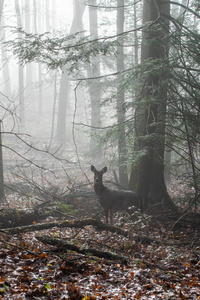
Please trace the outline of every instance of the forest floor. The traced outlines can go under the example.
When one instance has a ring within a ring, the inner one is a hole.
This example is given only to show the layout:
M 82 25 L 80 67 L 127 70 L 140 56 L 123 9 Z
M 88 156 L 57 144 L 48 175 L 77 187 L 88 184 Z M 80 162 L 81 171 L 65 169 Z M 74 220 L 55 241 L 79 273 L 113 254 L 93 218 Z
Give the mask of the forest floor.
M 74 299 L 78 300 L 99 299 L 172 299 L 200 299 L 200 230 L 191 223 L 173 226 L 175 221 L 162 222 L 162 219 L 138 214 L 134 222 L 122 214 L 115 214 L 114 224 L 129 232 L 128 237 L 104 230 L 98 230 L 93 226 L 89 225 L 82 228 L 62 228 L 58 226 L 51 229 L 11 235 L 1 232 L 0 244 L 0 299 Z M 90 253 L 83 254 L 65 249 L 41 243 L 37 237 L 42 235 L 61 239 L 81 247 L 88 247 L 120 255 L 126 258 L 127 261 L 102 258 L 95 256 Z M 98 215 L 99 210 L 94 196 L 86 199 L 76 198 L 72 201 L 75 207 L 74 218 L 79 219 Z M 7 199 L 11 208 L 30 209 L 30 198 L 19 198 L 11 193 Z M 65 215 L 49 217 L 44 220 L 36 220 L 34 224 L 66 219 Z M 137 239 L 135 237 L 147 237 L 151 239 Z M 102 216 L 102 222 L 105 222 Z

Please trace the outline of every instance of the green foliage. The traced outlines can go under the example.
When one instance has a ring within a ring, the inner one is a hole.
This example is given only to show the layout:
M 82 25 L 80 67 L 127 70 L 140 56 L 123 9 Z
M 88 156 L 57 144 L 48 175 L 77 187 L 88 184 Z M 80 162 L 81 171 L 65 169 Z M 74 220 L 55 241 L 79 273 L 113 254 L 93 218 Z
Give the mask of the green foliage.
M 71 205 L 61 202 L 56 202 L 55 204 L 58 209 L 62 212 L 63 212 L 74 215 L 75 214 L 79 213 L 78 212 L 74 207 L 75 206 Z
M 46 282 L 45 287 L 47 290 L 51 290 L 51 287 L 49 283 L 47 283 Z
M 65 204 L 67 203 L 60 202 L 56 201 L 58 202 L 55 202 L 53 206 L 46 211 L 47 216 L 48 215 L 50 214 L 54 215 L 56 213 L 60 212 L 66 214 L 72 215 L 76 215 L 78 212 L 79 211 L 75 209 L 73 205 Z
M 18 29 L 13 31 L 17 34 L 20 33 L 21 37 L 11 41 L 6 42 L 5 45 L 7 45 L 19 59 L 21 64 L 24 64 L 32 62 L 40 62 L 44 64 L 49 69 L 59 69 L 67 68 L 71 72 L 80 68 L 81 63 L 89 63 L 91 58 L 100 55 L 106 55 L 114 51 L 114 45 L 117 43 L 114 41 L 107 41 L 106 38 L 99 40 L 92 40 L 88 37 L 83 37 L 83 33 L 78 33 L 70 35 L 65 35 L 58 37 L 51 37 L 49 33 L 37 34 L 33 34 L 27 33 L 19 27 Z

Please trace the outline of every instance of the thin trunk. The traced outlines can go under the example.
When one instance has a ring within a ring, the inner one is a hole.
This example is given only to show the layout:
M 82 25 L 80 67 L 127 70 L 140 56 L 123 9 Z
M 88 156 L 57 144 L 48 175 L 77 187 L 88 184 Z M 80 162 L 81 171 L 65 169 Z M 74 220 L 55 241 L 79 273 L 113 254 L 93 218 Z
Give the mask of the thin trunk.
M 136 5 L 137 5 L 135 2 L 134 7 L 134 30 L 135 28 L 134 35 L 134 48 L 135 54 L 134 52 L 135 56 L 134 54 L 135 60 L 135 65 L 138 65 L 139 59 L 139 49 L 138 34 L 137 29 L 136 31 L 137 25 L 137 10 Z
M 24 90 L 24 69 L 19 63 L 18 70 L 18 76 L 19 84 L 18 82 L 19 87 L 18 91 L 19 95 L 19 99 L 20 107 L 19 105 L 20 110 L 19 114 L 22 124 L 24 124 L 25 118 L 25 110 L 24 112 L 25 107 Z M 17 25 L 20 29 L 22 27 L 22 23 L 20 11 L 19 4 L 18 0 L 15 0 L 15 7 L 17 19 Z M 19 31 L 18 36 L 19 41 L 22 37 L 21 33 Z
M 45 13 L 46 27 L 46 31 L 50 31 L 50 10 L 49 6 L 50 2 L 49 4 L 50 1 L 49 0 L 45 0 Z
M 2 61 L 3 81 L 4 79 L 4 94 L 5 96 L 10 98 L 11 94 L 12 94 L 11 87 L 10 75 L 9 66 L 9 59 L 7 53 L 7 51 L 4 46 L 4 42 L 6 42 L 6 38 L 5 34 L 4 25 L 3 19 L 2 18 L 1 23 L 2 27 L 0 35 L 1 35 L 1 39 L 2 41 L 1 45 Z
M 0 202 L 2 202 L 5 196 L 4 189 L 4 179 L 3 164 L 2 146 L 2 138 L 1 125 L 2 121 L 0 119 Z
M 63 71 L 61 77 L 60 87 L 59 98 L 58 110 L 57 121 L 57 130 L 56 137 L 57 141 L 62 142 L 66 142 L 67 138 L 66 130 L 67 130 L 66 126 L 67 122 L 67 105 L 68 107 L 67 99 L 69 102 L 70 86 L 70 82 L 69 77 L 67 71 Z
M 39 119 L 42 115 L 43 111 L 43 92 L 42 75 L 42 68 L 41 63 L 38 63 L 38 82 L 39 80 L 38 89 L 39 94 L 38 101 L 38 111 Z M 37 29 L 38 29 L 37 33 L 39 33 L 43 32 L 43 26 L 44 24 L 42 16 L 44 11 L 42 4 L 45 4 L 42 2 L 43 3 L 38 2 L 38 3 L 36 1 L 35 8 L 38 4 L 38 6 L 36 10 L 35 9 L 37 17 L 36 20 L 38 20 Z
M 57 91 L 57 71 L 55 71 L 54 87 L 54 98 L 53 107 L 52 120 L 51 133 L 49 145 L 51 147 L 53 139 L 54 133 L 55 122 L 56 108 Z
M 98 139 L 98 128 L 100 127 L 101 119 L 101 111 L 100 107 L 101 99 L 101 86 L 100 79 L 93 79 L 88 82 L 91 102 L 91 131 L 90 146 L 92 158 L 93 160 L 97 160 L 100 162 L 102 159 L 102 148 L 99 144 Z M 93 40 L 94 39 L 98 38 L 98 24 L 97 5 L 97 1 L 95 0 L 92 2 L 93 6 L 89 6 L 89 16 L 90 34 Z M 97 56 L 91 60 L 91 63 L 88 69 L 88 77 L 91 78 L 98 78 L 100 75 L 100 60 L 99 56 Z
M 28 99 L 30 103 L 32 99 L 31 99 L 32 92 L 31 88 L 32 82 L 32 64 L 30 63 L 26 65 L 26 89 L 25 94 L 27 101 Z M 31 27 L 30 29 L 31 24 L 31 20 L 30 5 L 30 1 L 27 1 L 25 4 L 25 31 L 28 33 L 32 32 L 31 31 Z
M 52 27 L 55 31 L 57 28 L 57 22 L 58 24 L 57 20 L 58 22 L 57 18 L 58 20 L 57 13 L 57 8 L 56 1 L 54 0 L 52 2 L 52 12 L 53 10 L 52 19 Z
M 3 10 L 4 0 L 1 0 L 0 3 L 0 21 L 1 23 L 1 19 Z

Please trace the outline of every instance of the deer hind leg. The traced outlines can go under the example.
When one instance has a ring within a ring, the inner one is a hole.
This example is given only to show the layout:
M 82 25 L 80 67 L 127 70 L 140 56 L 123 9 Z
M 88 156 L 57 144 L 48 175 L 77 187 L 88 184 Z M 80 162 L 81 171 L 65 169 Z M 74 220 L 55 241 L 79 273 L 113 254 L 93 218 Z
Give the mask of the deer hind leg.
M 110 210 L 110 221 L 112 225 L 113 223 L 113 212 L 111 208 Z
M 106 223 L 108 223 L 108 210 L 106 208 L 105 211 Z

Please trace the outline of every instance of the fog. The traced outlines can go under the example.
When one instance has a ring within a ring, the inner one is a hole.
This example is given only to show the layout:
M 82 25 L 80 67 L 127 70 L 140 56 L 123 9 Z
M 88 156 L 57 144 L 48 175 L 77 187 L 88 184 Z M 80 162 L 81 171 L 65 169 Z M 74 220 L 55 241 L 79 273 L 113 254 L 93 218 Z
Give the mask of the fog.
M 0 172 L 1 248 L 0 253 L 1 269 L 1 298 L 24 299 L 41 297 L 45 299 L 108 299 L 165 298 L 199 299 L 199 246 L 198 241 L 200 189 L 200 80 L 199 74 L 200 54 L 199 14 L 200 6 L 196 3 L 183 1 L 67 0 L 0 0 L 1 65 L 0 88 Z
M 40 173 L 48 169 L 52 171 L 75 168 L 87 168 L 92 163 L 99 165 L 108 163 L 115 165 L 117 144 L 115 138 L 108 140 L 104 131 L 116 124 L 116 118 L 115 89 L 113 84 L 117 76 L 103 77 L 116 72 L 116 66 L 108 60 L 111 58 L 93 57 L 89 64 L 80 63 L 75 71 L 70 71 L 69 63 L 66 67 L 50 69 L 44 63 L 35 61 L 30 63 L 20 63 L 17 55 L 6 42 L 16 42 L 24 37 L 15 30 L 19 27 L 27 33 L 34 34 L 44 34 L 48 32 L 49 39 L 76 33 L 80 31 L 83 36 L 89 36 L 93 39 L 103 36 L 116 35 L 116 11 L 101 9 L 97 12 L 96 8 L 91 9 L 85 2 L 57 0 L 45 1 L 38 0 L 34 1 L 22 1 L 5 1 L 1 15 L 1 59 L 2 63 L 1 74 L 1 92 L 0 99 L 1 103 L 0 116 L 2 123 L 3 157 L 6 181 L 12 177 L 25 178 L 29 172 L 33 173 L 36 168 Z M 102 77 L 102 80 L 94 81 L 94 77 Z M 91 110 L 91 100 L 94 106 L 100 106 Z M 96 108 L 100 112 L 100 116 L 95 115 Z M 95 19 L 95 13 L 98 14 L 98 25 Z M 101 82 L 101 86 L 97 87 L 97 81 Z M 98 71 L 94 70 L 98 64 Z M 112 61 L 116 59 L 111 55 Z M 82 8 L 83 14 L 79 14 Z M 91 116 L 93 112 L 93 121 Z
M 58 177 L 65 178 L 69 171 L 76 170 L 86 180 L 92 164 L 99 169 L 106 165 L 110 171 L 114 170 L 122 186 L 128 188 L 133 169 L 138 167 L 143 156 L 147 154 L 146 144 L 140 145 L 140 135 L 148 140 L 151 135 L 145 130 L 146 126 L 157 132 L 156 126 L 162 125 L 155 120 L 159 109 L 152 112 L 152 124 L 148 124 L 149 120 L 149 104 L 154 109 L 155 97 L 158 108 L 165 93 L 155 95 L 157 90 L 165 90 L 165 80 L 170 84 L 163 74 L 158 75 L 158 82 L 161 81 L 161 85 L 152 84 L 155 88 L 147 86 L 147 93 L 143 95 L 146 78 L 155 72 L 154 64 L 146 65 L 145 57 L 151 61 L 152 57 L 148 57 L 150 52 L 142 41 L 149 39 L 142 35 L 142 27 L 147 20 L 142 20 L 142 2 L 128 2 L 123 6 L 117 5 L 120 1 L 86 0 L 30 0 L 1 1 L 0 9 L 1 21 L 1 43 L 0 112 L 2 134 L 4 177 L 6 182 L 12 179 L 34 181 L 40 173 L 40 181 L 45 178 L 44 173 L 53 174 L 60 172 Z M 178 126 L 172 134 L 173 126 L 168 129 L 170 134 L 178 139 L 171 143 L 171 136 L 161 148 L 169 151 L 168 155 L 163 154 L 159 159 L 167 161 L 163 165 L 170 165 L 170 168 L 163 168 L 163 172 L 168 169 L 172 172 L 171 163 L 185 156 L 185 147 L 191 157 L 191 152 L 186 142 L 187 133 L 180 143 L 179 135 L 183 133 Z M 174 110 L 180 110 L 180 123 L 185 120 L 179 102 L 179 92 L 172 92 L 170 87 L 166 94 L 167 116 L 162 120 L 169 122 L 174 118 Z M 173 46 L 160 44 L 167 42 L 156 34 L 156 42 L 160 47 L 160 52 Z M 180 58 L 180 69 L 185 69 L 189 52 L 184 54 L 185 62 Z M 174 10 L 178 7 L 174 4 L 171 10 L 171 16 L 175 18 L 181 11 Z M 183 173 L 182 166 L 176 167 L 174 162 L 173 174 Z M 167 133 L 164 125 L 161 129 L 164 141 Z M 155 141 L 155 158 L 157 155 L 157 144 L 160 138 Z M 196 103 L 195 91 L 192 96 L 191 103 Z M 172 34 L 176 34 L 175 25 L 171 25 Z M 161 70 L 169 65 L 161 66 L 162 59 L 158 65 Z M 195 58 L 191 56 L 194 66 L 196 65 Z M 169 56 L 174 57 L 173 49 Z M 180 84 L 180 91 L 185 88 Z M 188 89 L 182 92 L 187 95 Z M 150 144 L 148 152 L 153 148 Z M 181 37 L 181 42 L 184 41 L 185 37 Z M 164 52 L 163 57 L 169 54 Z M 179 86 L 178 80 L 175 85 Z M 158 25 L 163 29 L 162 24 Z M 145 185 L 141 176 L 141 181 Z

